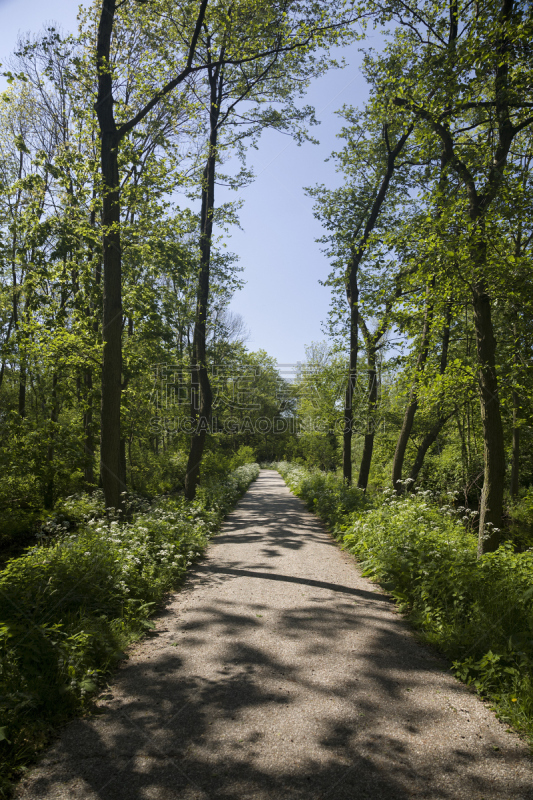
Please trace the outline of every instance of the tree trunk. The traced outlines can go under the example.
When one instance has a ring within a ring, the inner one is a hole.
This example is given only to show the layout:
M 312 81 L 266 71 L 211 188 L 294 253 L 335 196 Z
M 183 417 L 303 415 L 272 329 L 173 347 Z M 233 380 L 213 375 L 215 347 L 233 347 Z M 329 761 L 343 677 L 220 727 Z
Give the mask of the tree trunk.
M 223 72 L 218 68 L 209 71 L 210 89 L 210 135 L 209 152 L 203 176 L 200 245 L 200 267 L 198 279 L 197 301 L 192 350 L 193 358 L 191 381 L 191 441 L 184 486 L 185 497 L 191 501 L 195 498 L 200 472 L 200 467 L 212 412 L 212 392 L 209 379 L 206 357 L 206 328 L 208 309 L 210 278 L 210 263 L 213 223 L 214 193 L 216 170 L 216 154 L 220 108 L 220 99 L 223 86 Z
M 345 394 L 343 440 L 343 481 L 348 485 L 352 485 L 352 447 L 353 425 L 353 402 L 357 378 L 358 340 L 358 296 L 357 271 L 353 269 L 348 290 L 348 297 L 350 308 L 350 336 L 349 367 L 347 384 Z
M 101 146 L 101 168 L 103 180 L 103 205 L 102 216 L 103 238 L 103 360 L 102 373 L 100 470 L 106 507 L 118 508 L 121 504 L 121 492 L 126 489 L 121 480 L 120 436 L 120 417 L 122 362 L 122 325 L 120 203 L 118 159 L 118 148 L 119 142 L 113 110 L 112 78 L 109 66 L 111 37 L 115 10 L 115 0 L 103 0 L 97 44 L 98 90 L 96 109 L 100 128 Z
M 474 318 L 479 369 L 479 386 L 482 424 L 484 443 L 484 478 L 480 509 L 480 518 L 478 554 L 494 551 L 499 546 L 501 521 L 502 520 L 505 467 L 505 457 L 504 438 L 498 391 L 498 383 L 496 369 L 496 346 L 491 315 L 491 303 L 484 282 L 480 281 L 474 286 L 473 297 Z M 484 530 L 488 523 L 490 529 Z M 479 252 L 475 256 L 479 260 Z
M 418 406 L 418 399 L 414 385 L 411 390 L 409 402 L 405 412 L 401 430 L 398 439 L 394 456 L 392 476 L 393 489 L 399 494 L 404 493 L 404 487 L 402 481 L 403 464 L 406 450 Z
M 368 411 L 367 430 L 365 435 L 363 451 L 360 467 L 358 481 L 358 487 L 366 491 L 367 488 L 372 458 L 375 433 L 375 415 L 377 406 L 378 390 L 378 382 L 376 366 L 376 346 L 370 346 L 368 354 Z
M 407 489 L 412 490 L 413 487 L 424 461 L 425 456 L 430 447 L 435 443 L 443 427 L 450 417 L 440 416 L 439 417 L 430 430 L 423 439 L 419 447 L 409 476 L 411 480 L 410 485 Z
M 402 480 L 403 464 L 406 450 L 418 405 L 417 386 L 420 374 L 424 369 L 428 354 L 430 334 L 433 316 L 433 304 L 431 298 L 428 298 L 421 340 L 421 350 L 417 362 L 415 378 L 411 389 L 409 401 L 404 417 L 395 452 L 393 464 L 392 479 L 393 489 L 400 494 L 404 492 Z M 430 292 L 434 291 L 435 281 L 433 278 L 430 285 Z
M 117 142 L 115 137 L 102 135 L 102 168 L 106 184 L 103 208 L 104 247 L 103 292 L 103 322 L 102 335 L 104 344 L 102 374 L 101 423 L 101 469 L 106 507 L 119 507 L 121 503 L 120 494 L 125 488 L 120 478 L 120 417 L 122 362 L 122 321 L 120 223 L 120 209 L 118 187 L 118 167 L 116 155 Z
M 201 259 L 197 297 L 196 317 L 193 338 L 193 354 L 194 362 L 192 370 L 191 401 L 191 425 L 192 429 L 189 455 L 185 479 L 185 496 L 190 500 L 194 499 L 199 479 L 200 467 L 210 421 L 212 405 L 212 394 L 206 361 L 206 322 L 209 293 L 210 250 L 212 227 L 212 206 L 209 221 L 205 219 L 206 225 L 202 225 L 202 230 L 209 232 L 201 235 Z M 212 175 L 211 195 L 214 199 L 214 157 L 213 164 L 206 167 L 206 175 Z M 202 216 L 207 212 L 209 189 L 204 194 Z

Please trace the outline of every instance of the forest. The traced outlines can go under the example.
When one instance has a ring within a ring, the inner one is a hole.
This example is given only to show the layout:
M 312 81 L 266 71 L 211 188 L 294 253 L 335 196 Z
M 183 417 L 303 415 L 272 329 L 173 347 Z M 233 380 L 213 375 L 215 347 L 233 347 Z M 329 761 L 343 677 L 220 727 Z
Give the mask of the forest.
M 501 717 L 531 735 L 533 728 L 533 269 L 533 6 L 530 2 L 438 0 L 329 0 L 95 0 L 80 9 L 78 32 L 67 36 L 52 26 L 20 40 L 2 70 L 8 86 L 0 98 L 0 586 L 0 762 L 5 770 L 0 797 L 59 718 L 79 712 L 129 642 L 145 633 L 154 607 L 181 577 L 262 465 L 274 465 L 362 563 L 368 575 L 384 583 L 429 639 L 450 657 L 459 676 L 500 705 Z M 323 341 L 308 343 L 306 359 L 289 379 L 266 351 L 247 348 L 246 320 L 230 310 L 230 302 L 246 277 L 246 266 L 226 248 L 225 234 L 239 220 L 240 192 L 253 178 L 246 155 L 269 129 L 302 141 L 310 140 L 315 111 L 303 102 L 311 82 L 336 66 L 344 47 L 362 46 L 369 101 L 337 110 L 342 123 L 336 152 L 337 185 L 308 184 L 331 272 L 322 276 L 332 298 Z M 236 201 L 219 203 L 219 186 L 232 186 Z M 366 35 L 379 29 L 384 47 L 371 49 Z M 472 649 L 474 630 L 491 634 Z

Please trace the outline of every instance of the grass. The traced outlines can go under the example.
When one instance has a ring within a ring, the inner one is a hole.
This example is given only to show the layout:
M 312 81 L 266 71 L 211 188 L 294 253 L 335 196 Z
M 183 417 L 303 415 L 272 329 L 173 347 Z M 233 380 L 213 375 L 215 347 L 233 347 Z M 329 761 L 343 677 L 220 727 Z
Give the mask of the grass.
M 320 515 L 346 550 L 357 556 L 365 575 L 379 582 L 394 598 L 425 639 L 448 657 L 457 676 L 491 701 L 500 719 L 510 724 L 533 741 L 533 547 L 518 553 L 509 540 L 495 552 L 478 559 L 474 515 L 462 507 L 456 507 L 453 497 L 441 506 L 429 491 L 421 491 L 399 498 L 389 489 L 370 500 L 343 485 L 340 477 L 281 463 L 276 466 L 292 490 Z
M 9 562 L 0 575 L 0 797 L 8 797 L 13 783 L 47 740 L 56 726 L 72 715 L 83 712 L 106 675 L 124 655 L 124 648 L 154 626 L 149 618 L 166 593 L 180 584 L 189 565 L 199 556 L 225 516 L 259 473 L 258 465 L 248 464 L 233 471 L 226 479 L 202 485 L 193 504 L 182 499 L 160 498 L 151 503 L 135 499 L 126 523 L 119 516 L 105 517 L 101 494 L 75 496 L 63 502 L 59 515 L 42 529 L 41 543 Z

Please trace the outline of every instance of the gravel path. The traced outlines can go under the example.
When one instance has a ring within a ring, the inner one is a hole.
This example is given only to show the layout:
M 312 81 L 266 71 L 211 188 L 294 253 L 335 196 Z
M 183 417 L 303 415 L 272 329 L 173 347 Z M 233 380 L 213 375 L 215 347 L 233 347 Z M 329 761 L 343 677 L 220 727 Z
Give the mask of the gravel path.
M 264 470 L 209 547 L 206 559 L 194 569 L 183 590 L 172 597 L 151 638 L 137 646 L 99 703 L 102 714 L 70 723 L 55 744 L 20 786 L 18 798 L 75 798 L 81 800 L 393 800 L 409 798 L 488 800 L 533 800 L 533 767 L 524 744 L 496 720 L 486 706 L 447 673 L 445 663 L 419 644 L 386 596 L 359 575 L 352 558 L 340 551 L 313 515 L 291 494 L 277 473 Z

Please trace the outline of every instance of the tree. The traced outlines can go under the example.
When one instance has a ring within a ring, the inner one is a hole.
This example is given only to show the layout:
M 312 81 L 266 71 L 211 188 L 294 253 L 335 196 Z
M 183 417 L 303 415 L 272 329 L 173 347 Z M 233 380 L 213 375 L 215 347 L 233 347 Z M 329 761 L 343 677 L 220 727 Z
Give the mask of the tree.
M 399 159 L 415 127 L 415 118 L 402 126 L 391 125 L 387 120 L 388 110 L 376 96 L 362 114 L 351 108 L 345 108 L 340 112 L 349 124 L 340 132 L 347 142 L 342 152 L 334 154 L 346 179 L 345 185 L 338 190 L 327 190 L 323 186 L 307 191 L 318 199 L 315 214 L 332 233 L 322 241 L 330 243 L 329 253 L 340 272 L 340 278 L 332 274 L 327 283 L 334 285 L 341 281 L 344 286 L 349 310 L 348 339 L 349 369 L 344 402 L 343 456 L 343 478 L 348 485 L 352 482 L 353 401 L 357 382 L 357 369 L 359 349 L 360 267 L 374 258 L 377 244 L 378 264 L 382 253 L 380 239 L 387 224 L 387 217 L 398 203 L 398 191 L 403 181 L 403 175 L 391 186 Z
M 497 5 L 485 3 L 462 7 L 452 1 L 447 9 L 406 3 L 373 6 L 383 19 L 393 19 L 399 23 L 394 46 L 405 62 L 403 79 L 391 88 L 388 75 L 382 74 L 382 88 L 391 93 L 398 109 L 410 116 L 414 113 L 426 122 L 428 135 L 436 137 L 441 146 L 448 170 L 457 176 L 460 185 L 469 262 L 464 275 L 469 284 L 474 315 L 479 372 L 480 407 L 483 424 L 485 470 L 480 515 L 479 554 L 498 547 L 502 516 L 505 463 L 504 436 L 496 361 L 497 344 L 494 332 L 491 271 L 488 257 L 487 216 L 492 205 L 501 194 L 506 184 L 508 159 L 513 139 L 533 123 L 531 112 L 531 67 L 529 49 L 532 20 L 527 7 L 512 0 L 502 0 Z
M 299 372 L 294 386 L 298 400 L 298 420 L 301 433 L 301 449 L 309 463 L 327 471 L 336 469 L 338 465 L 338 439 L 343 427 L 343 397 L 346 383 L 347 361 L 344 352 L 339 352 L 327 342 L 318 342 L 306 347 L 306 359 Z
M 159 102 L 185 80 L 192 70 L 192 63 L 199 34 L 205 16 L 208 0 L 202 0 L 191 26 L 191 4 L 185 4 L 182 30 L 189 43 L 182 66 L 173 79 L 157 90 L 124 122 L 117 124 L 114 106 L 116 101 L 113 83 L 112 52 L 112 39 L 118 6 L 115 0 L 102 0 L 95 54 L 98 84 L 98 90 L 95 108 L 99 125 L 102 186 L 103 270 L 103 312 L 102 327 L 103 343 L 101 430 L 101 473 L 107 507 L 118 508 L 121 504 L 121 492 L 125 487 L 121 473 L 121 448 L 120 413 L 122 381 L 122 299 L 121 218 L 119 159 L 119 145 L 145 118 Z
M 100 133 L 103 204 L 103 247 L 104 301 L 103 324 L 104 348 L 102 379 L 101 446 L 102 477 L 107 506 L 117 506 L 120 502 L 120 410 L 122 361 L 121 342 L 122 325 L 119 150 L 123 141 L 138 128 L 154 109 L 196 73 L 208 71 L 215 99 L 218 81 L 227 65 L 235 67 L 270 58 L 274 60 L 284 53 L 320 46 L 331 31 L 345 28 L 346 19 L 338 16 L 342 3 L 259 3 L 248 0 L 228 4 L 205 0 L 199 4 L 188 2 L 177 4 L 162 0 L 154 4 L 118 3 L 114 0 L 102 0 L 95 51 L 98 86 L 96 109 Z M 138 81 L 140 89 L 124 97 L 121 105 L 122 117 L 118 123 L 115 112 L 117 64 L 113 62 L 112 44 L 116 21 L 130 25 L 133 19 L 149 46 L 151 75 L 145 71 Z M 198 40 L 205 25 L 207 31 L 212 23 L 219 34 L 216 62 L 211 59 L 211 46 L 206 60 L 196 58 Z M 199 323 L 196 347 L 200 363 L 198 377 L 201 386 L 203 365 L 201 361 L 204 289 L 199 294 Z M 203 249 L 209 240 L 212 221 L 206 213 L 202 235 Z M 156 83 L 166 67 L 175 76 L 164 84 Z M 169 41 L 174 45 L 174 61 L 181 61 L 180 68 L 169 62 Z M 204 379 L 204 411 L 209 411 L 209 390 Z M 244 22 L 249 25 L 249 36 L 238 36 L 239 26 Z M 210 170 L 206 174 L 206 192 L 209 194 Z M 211 105 L 210 116 L 217 116 L 216 108 Z

